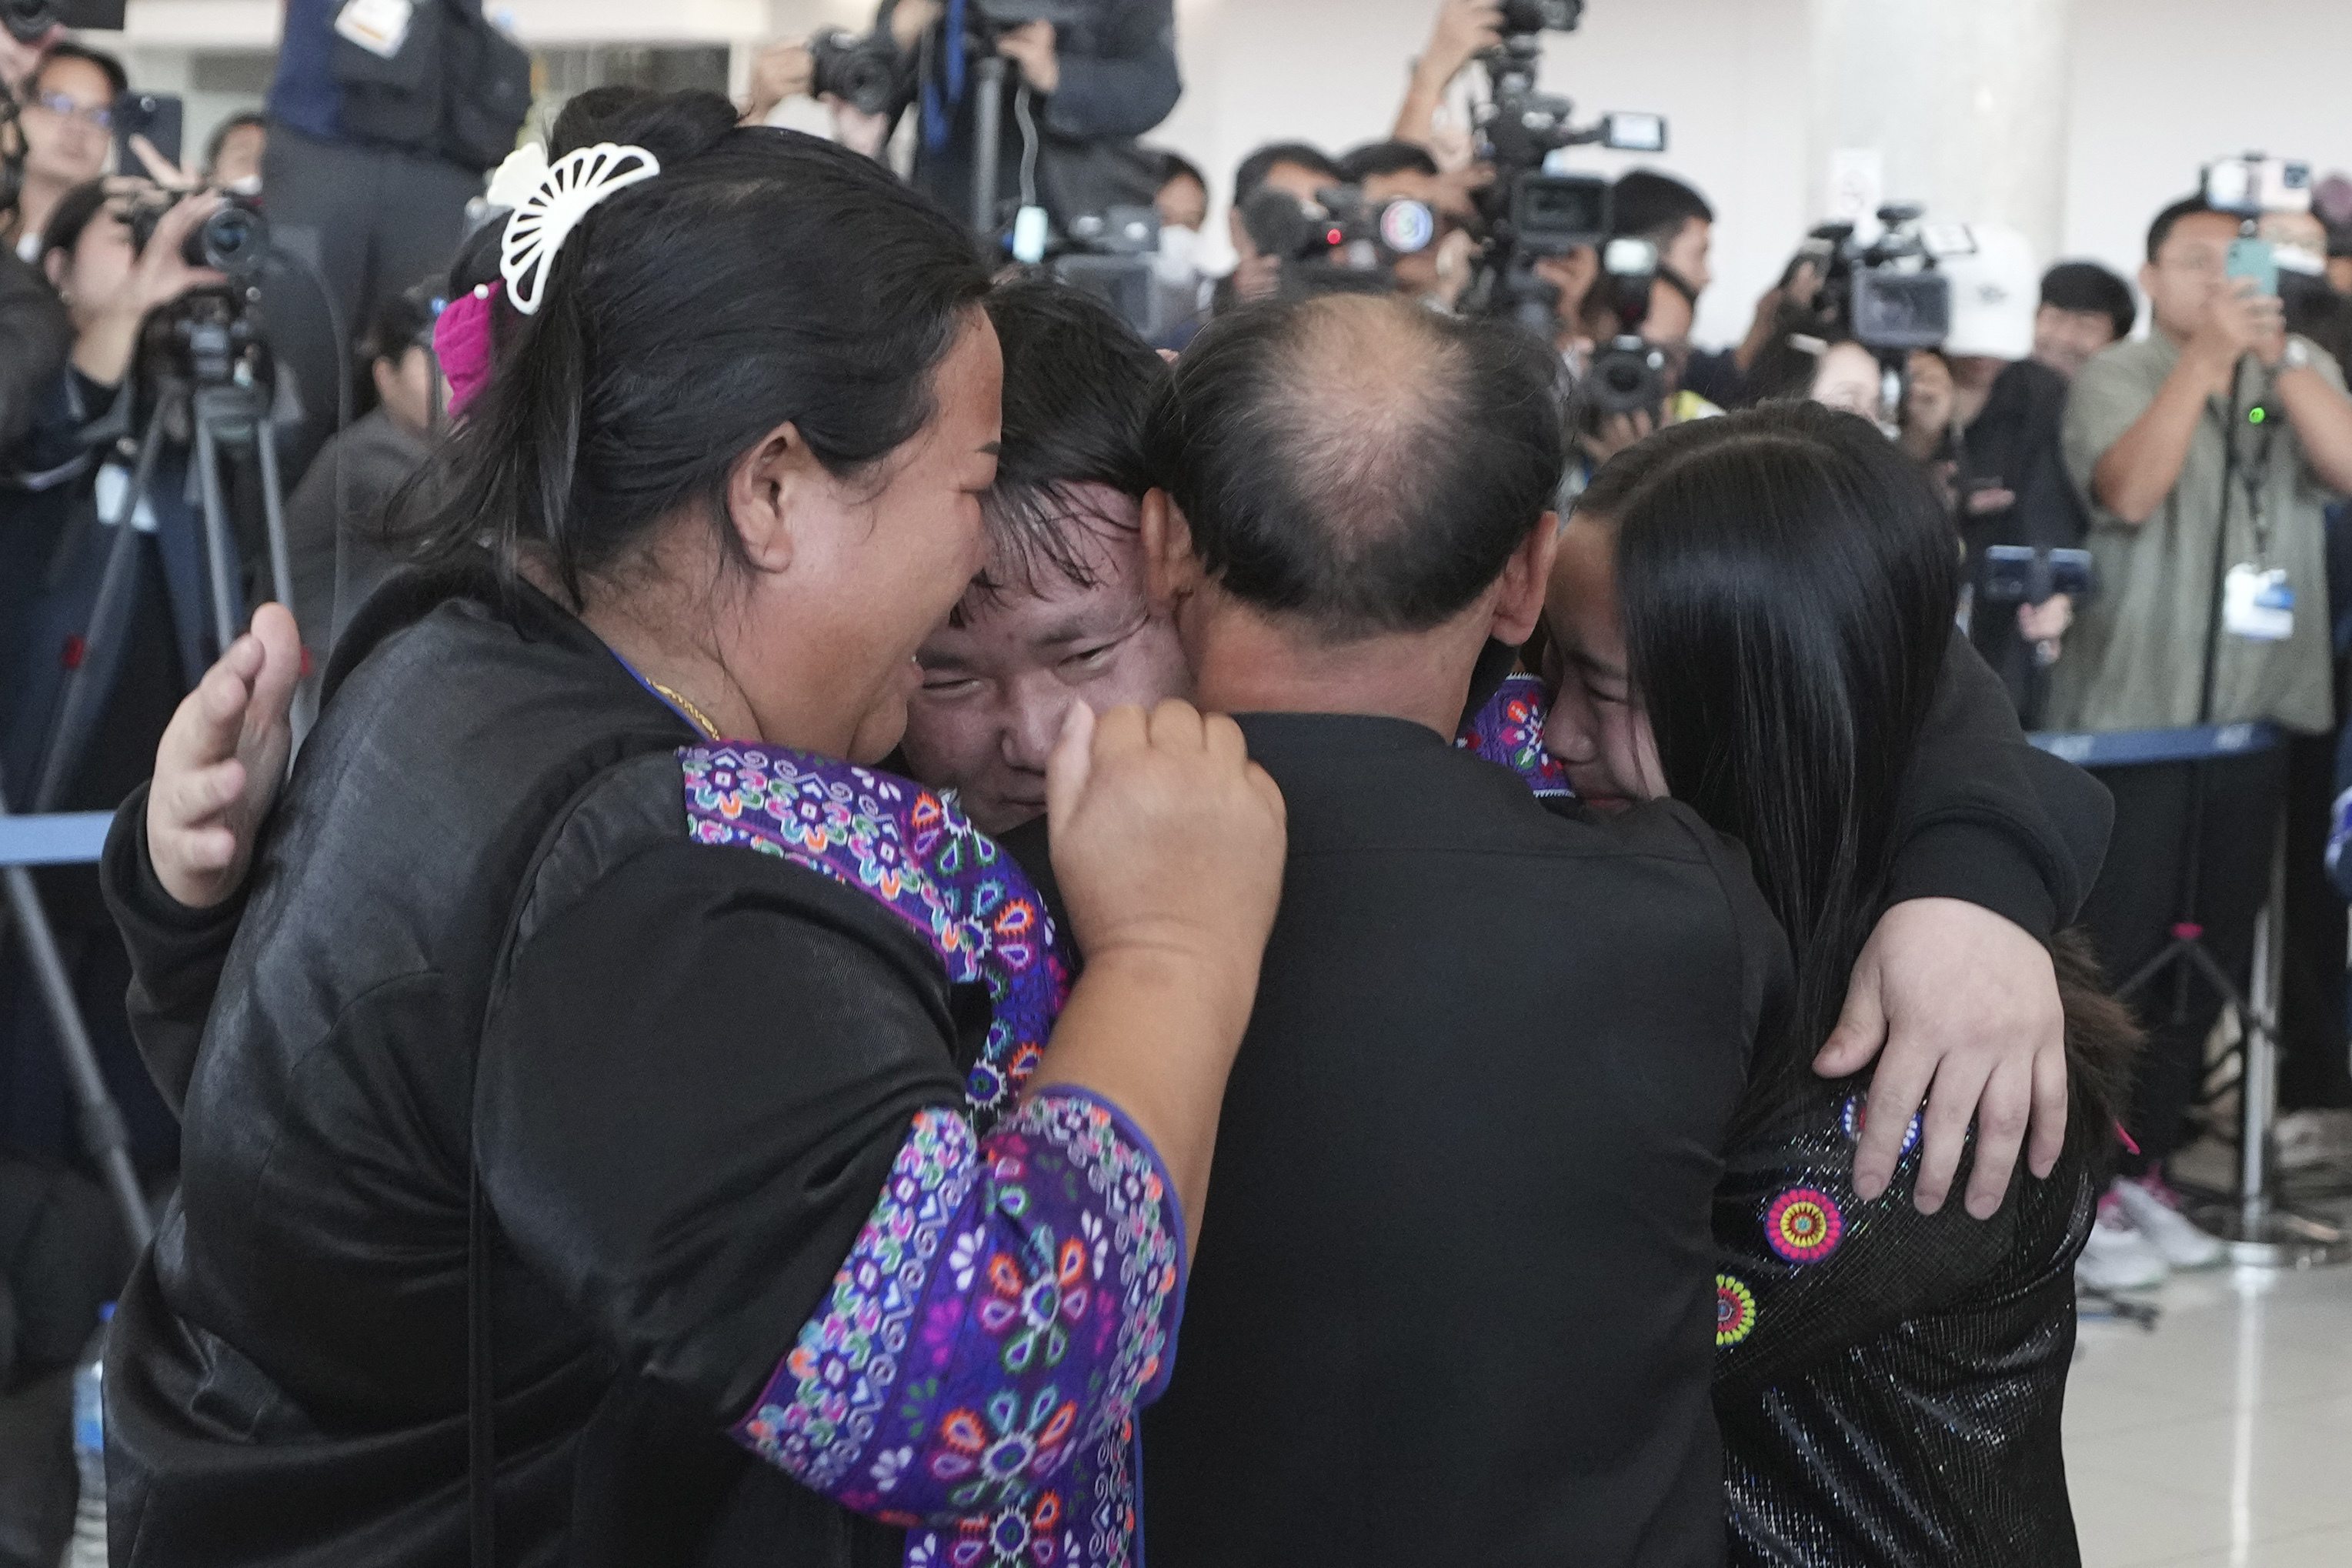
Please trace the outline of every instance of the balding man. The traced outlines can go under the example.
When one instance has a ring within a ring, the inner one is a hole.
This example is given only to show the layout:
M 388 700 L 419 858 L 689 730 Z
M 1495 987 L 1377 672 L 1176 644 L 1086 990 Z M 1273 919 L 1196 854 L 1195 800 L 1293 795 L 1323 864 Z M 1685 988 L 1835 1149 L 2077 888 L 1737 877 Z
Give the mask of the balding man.
M 1171 605 L 1204 701 L 1239 715 L 1253 753 L 1283 785 L 1294 828 L 1285 895 L 1250 1032 L 1230 1086 L 1171 1392 L 1145 1421 L 1146 1541 L 1154 1558 L 1178 1563 L 1703 1563 L 1722 1553 L 1721 1474 L 1708 1394 L 1716 1309 L 1707 1207 L 1751 1039 L 1787 965 L 1785 947 L 1738 859 L 1685 807 L 1669 804 L 1606 824 L 1550 815 L 1517 777 L 1448 745 L 1487 640 L 1523 642 L 1539 616 L 1557 530 L 1549 505 L 1565 458 L 1550 357 L 1533 339 L 1381 300 L 1345 297 L 1220 319 L 1177 366 L 1177 392 L 1149 437 L 1160 490 L 1147 498 L 1143 530 L 1154 593 Z
M 1545 809 L 1517 776 L 1449 745 L 1486 647 L 1523 641 L 1538 617 L 1557 525 L 1549 508 L 1565 457 L 1551 356 L 1527 336 L 1387 300 L 1343 296 L 1220 317 L 1181 361 L 1148 430 L 1143 542 L 1150 592 L 1179 630 L 1202 703 L 1234 713 L 1289 803 L 1290 861 L 1251 1027 L 1230 1082 L 1171 1393 L 1144 1417 L 1146 1540 L 1154 1560 L 1186 1564 L 1707 1564 L 1724 1554 L 1720 1458 L 1708 1394 L 1717 1307 L 1708 1205 L 1750 1046 L 1785 979 L 1787 952 L 1738 856 L 1685 807 L 1665 802 L 1609 821 Z M 1955 733 L 1968 767 L 1922 754 L 1916 770 L 1944 784 L 1962 771 L 2029 816 L 2049 780 L 2008 778 L 2000 746 Z M 1974 660 L 1946 711 L 2000 698 Z M 2090 872 L 2053 866 L 2053 902 L 2069 914 Z M 1933 860 L 1925 815 L 1906 808 L 1906 855 Z M 1973 837 L 1973 858 L 1997 861 L 2001 846 Z

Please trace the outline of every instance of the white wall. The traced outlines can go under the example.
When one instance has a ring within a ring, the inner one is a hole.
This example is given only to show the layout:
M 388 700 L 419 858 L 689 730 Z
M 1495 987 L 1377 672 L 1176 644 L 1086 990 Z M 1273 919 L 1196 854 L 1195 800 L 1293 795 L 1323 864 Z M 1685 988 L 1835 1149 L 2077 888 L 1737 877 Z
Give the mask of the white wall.
M 2061 251 L 2134 271 L 2148 218 L 2192 186 L 2203 161 L 2252 147 L 2309 158 L 2323 168 L 2352 167 L 2352 0 L 2075 0 L 2067 93 Z M 1717 209 L 1715 286 L 1705 300 L 1696 336 L 1704 342 L 1733 342 L 1744 331 L 1754 298 L 1776 277 L 1815 214 L 1822 172 L 1814 144 L 1812 17 L 1840 11 L 1808 0 L 1590 0 L 1580 30 L 1547 38 L 1545 87 L 1574 98 L 1586 116 L 1612 109 L 1658 110 L 1672 122 L 1671 150 L 1655 163 L 1697 185 Z M 1385 134 L 1437 0 L 1176 0 L 1187 95 L 1151 141 L 1183 151 L 1209 172 L 1220 205 L 1240 157 L 1267 141 L 1306 138 L 1335 151 Z M 831 22 L 859 27 L 873 10 L 867 0 L 493 0 L 531 41 L 748 41 Z M 278 0 L 131 0 L 131 38 L 169 77 L 161 57 L 181 47 L 268 47 L 275 31 Z M 1846 0 L 1896 11 L 1981 9 L 1977 0 Z M 1969 218 L 1936 189 L 1888 189 L 1889 199 L 1923 199 L 1949 219 Z M 1929 184 L 1977 154 L 1965 146 L 1938 150 Z M 1614 171 L 1632 159 L 1583 152 L 1586 166 Z M 1986 86 L 2008 86 L 1996 52 Z M 1211 226 L 1222 243 L 1222 204 Z
M 1577 153 L 1580 165 L 1609 172 L 1649 161 L 1694 183 L 1717 209 L 1717 287 L 1706 295 L 1697 331 L 1701 342 L 1732 342 L 1745 331 L 1754 297 L 1775 279 L 1806 226 L 1807 125 L 1801 104 L 1807 61 L 1806 0 L 1591 0 L 1580 31 L 1547 37 L 1544 88 L 1573 98 L 1582 117 L 1614 109 L 1660 111 L 1670 119 L 1670 153 L 1650 161 L 1592 151 Z M 1179 37 L 1188 90 L 1172 117 L 1149 140 L 1182 151 L 1209 172 L 1220 208 L 1211 226 L 1222 237 L 1221 207 L 1234 165 L 1254 148 L 1274 140 L 1309 140 L 1335 153 L 1386 134 L 1436 7 L 1435 0 L 1178 0 Z
M 2352 168 L 2352 4 L 2345 0 L 2235 0 L 2222 7 L 2200 0 L 2076 0 L 2064 248 L 2069 255 L 2097 258 L 2132 278 L 2144 256 L 2145 231 L 2158 210 L 2195 189 L 2200 165 L 2215 157 L 2252 150 L 2311 160 L 2319 170 Z

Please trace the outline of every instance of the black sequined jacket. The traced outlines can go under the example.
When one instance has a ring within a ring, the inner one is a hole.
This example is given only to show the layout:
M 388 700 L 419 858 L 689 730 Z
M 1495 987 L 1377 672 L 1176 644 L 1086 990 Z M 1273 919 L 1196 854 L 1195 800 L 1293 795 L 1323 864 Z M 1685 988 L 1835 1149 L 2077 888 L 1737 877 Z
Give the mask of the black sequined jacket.
M 1731 1562 L 1748 1564 L 2061 1567 L 2079 1563 L 2061 1449 L 2061 1407 L 2076 1331 L 2072 1268 L 2094 1222 L 2097 1186 L 2090 1152 L 2072 1147 L 2046 1181 L 2021 1173 L 1991 1220 L 1969 1218 L 1959 1199 L 1967 1168 L 1940 1215 L 1921 1215 L 1909 1195 L 1918 1160 L 1916 1122 L 1890 1191 L 1865 1204 L 1853 1192 L 1851 1166 L 1867 1096 L 1858 1085 L 1809 1081 L 1781 1114 L 1732 1152 L 1715 1203 L 1715 1229 L 1720 1249 L 1716 1403 L 1723 1440 Z

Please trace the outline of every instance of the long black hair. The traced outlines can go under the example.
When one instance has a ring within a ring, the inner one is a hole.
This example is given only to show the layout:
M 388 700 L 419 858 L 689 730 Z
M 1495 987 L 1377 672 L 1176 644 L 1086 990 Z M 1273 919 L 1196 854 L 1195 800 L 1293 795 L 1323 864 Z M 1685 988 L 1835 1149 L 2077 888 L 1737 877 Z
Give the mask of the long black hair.
M 1617 524 L 1617 576 L 1632 682 L 1647 710 L 1667 787 L 1713 826 L 1747 844 L 1759 885 L 1795 950 L 1798 981 L 1789 1037 L 1775 1049 L 1795 1061 L 1798 1042 L 1825 1038 L 1841 1011 L 1851 970 L 1877 917 L 1891 866 L 1895 800 L 1942 669 L 1959 585 L 1956 540 L 1927 476 L 1864 420 L 1809 404 L 1770 406 L 1673 427 L 1610 464 L 1579 504 Z M 1758 1086 L 1774 1080 L 1781 1065 L 1759 1058 Z
M 426 564 L 488 550 L 501 572 L 535 554 L 577 605 L 583 583 L 640 546 L 658 521 L 698 507 L 730 552 L 740 549 L 723 499 L 735 461 L 779 424 L 790 422 L 829 472 L 846 477 L 870 467 L 919 430 L 932 415 L 932 375 L 989 280 L 966 233 L 942 210 L 868 160 L 799 132 L 737 125 L 734 107 L 714 93 L 679 92 L 614 103 L 593 128 L 604 138 L 651 151 L 662 172 L 604 200 L 570 234 L 546 279 L 541 308 L 530 318 L 437 458 L 437 472 L 408 491 L 415 515 L 399 529 Z
M 1853 968 L 1882 910 L 1893 860 L 1895 805 L 1953 640 L 1960 574 L 1957 538 L 1927 475 L 1860 416 L 1794 402 L 1673 426 L 1612 460 L 1580 500 L 1580 511 L 1615 523 L 1617 582 L 1632 683 L 1646 710 L 1669 792 L 1748 847 L 1759 884 L 1794 948 L 1798 987 L 1786 1027 L 1760 1045 L 1741 1121 L 1754 1127 L 1783 1103 L 1841 1013 Z M 2086 946 L 2066 937 L 2055 952 L 2077 1102 L 2070 1124 L 2085 1138 L 2105 1136 L 2137 1038 L 2125 1011 L 2106 997 Z

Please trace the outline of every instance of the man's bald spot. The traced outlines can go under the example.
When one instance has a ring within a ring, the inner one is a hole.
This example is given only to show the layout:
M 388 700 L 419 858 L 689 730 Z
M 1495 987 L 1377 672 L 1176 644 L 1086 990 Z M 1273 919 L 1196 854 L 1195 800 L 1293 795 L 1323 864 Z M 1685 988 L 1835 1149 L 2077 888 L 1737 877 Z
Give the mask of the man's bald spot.
M 1291 335 L 1269 365 L 1267 408 L 1270 425 L 1297 477 L 1296 488 L 1312 514 L 1304 520 L 1325 532 L 1337 557 L 1350 558 L 1408 525 L 1433 499 L 1430 493 L 1444 468 L 1435 460 L 1462 418 L 1466 355 L 1433 327 L 1434 318 L 1420 306 L 1391 297 L 1338 294 L 1301 306 Z

